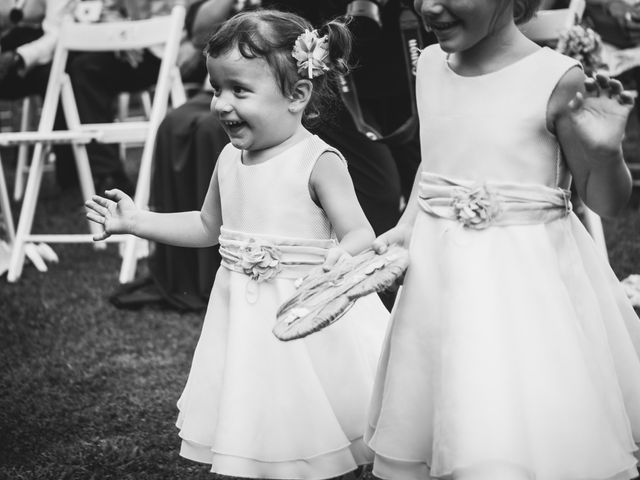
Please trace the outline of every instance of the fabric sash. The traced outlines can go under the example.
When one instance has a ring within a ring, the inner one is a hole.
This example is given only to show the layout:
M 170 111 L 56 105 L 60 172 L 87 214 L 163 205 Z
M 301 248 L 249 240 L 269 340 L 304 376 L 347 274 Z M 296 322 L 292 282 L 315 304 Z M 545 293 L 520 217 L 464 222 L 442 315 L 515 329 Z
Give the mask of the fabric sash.
M 222 227 L 219 239 L 222 261 L 221 265 L 230 270 L 244 274 L 259 283 L 276 277 L 295 279 L 305 275 L 314 267 L 323 264 L 328 249 L 337 245 L 336 241 L 332 239 L 305 239 L 252 233 L 237 231 Z
M 418 202 L 422 210 L 431 216 L 460 222 L 465 228 L 482 229 L 494 226 L 523 225 L 547 223 L 567 215 L 572 209 L 569 190 L 534 184 L 521 184 L 502 182 L 488 182 L 480 183 L 472 181 L 455 179 L 432 173 L 422 172 L 419 184 Z

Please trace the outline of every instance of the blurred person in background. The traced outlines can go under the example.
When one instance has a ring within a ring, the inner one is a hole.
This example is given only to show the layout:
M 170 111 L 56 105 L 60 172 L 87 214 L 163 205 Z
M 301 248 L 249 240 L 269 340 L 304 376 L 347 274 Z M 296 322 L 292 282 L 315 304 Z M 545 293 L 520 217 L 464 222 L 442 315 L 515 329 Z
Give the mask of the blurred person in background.
M 157 79 L 161 62 L 162 47 L 141 50 L 118 52 L 89 52 L 76 55 L 70 62 L 68 69 L 72 82 L 80 118 L 83 123 L 108 123 L 114 120 L 116 113 L 116 102 L 118 94 L 122 92 L 137 92 L 145 90 L 154 85 Z M 133 182 L 127 177 L 117 144 L 103 144 L 94 142 L 87 146 L 96 191 L 101 192 L 116 186 L 131 194 L 134 189 Z M 170 14 L 173 6 L 181 4 L 188 7 L 195 1 L 183 0 L 104 0 L 100 22 L 119 21 L 125 19 L 135 20 L 146 19 Z M 70 162 L 68 175 L 72 177 L 76 176 L 74 165 Z M 183 60 L 187 54 L 183 51 L 181 56 Z
M 46 89 L 51 65 L 60 29 L 65 17 L 72 16 L 77 0 L 0 0 L 0 98 L 6 100 L 15 100 L 34 95 L 44 96 Z M 59 163 L 73 162 L 72 150 L 69 145 L 55 145 L 54 150 Z M 54 128 L 61 129 L 65 128 L 62 112 L 59 108 Z M 57 170 L 58 182 L 62 187 L 67 186 L 65 175 Z

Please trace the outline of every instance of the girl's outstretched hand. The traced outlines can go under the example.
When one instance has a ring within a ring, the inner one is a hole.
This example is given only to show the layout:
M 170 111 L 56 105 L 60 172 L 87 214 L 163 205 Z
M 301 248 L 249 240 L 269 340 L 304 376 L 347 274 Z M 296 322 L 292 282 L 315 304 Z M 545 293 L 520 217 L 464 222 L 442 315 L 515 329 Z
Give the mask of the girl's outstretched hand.
M 114 189 L 105 191 L 105 197 L 95 195 L 84 203 L 87 210 L 87 218 L 92 221 L 103 225 L 104 231 L 100 234 L 93 236 L 94 241 L 99 241 L 108 238 L 111 234 L 122 233 L 131 233 L 132 220 L 138 210 L 133 201 L 130 197 L 120 190 Z
M 618 153 L 624 136 L 627 119 L 634 105 L 634 98 L 631 92 L 625 91 L 619 81 L 602 74 L 598 74 L 593 78 L 587 78 L 584 83 L 585 93 L 578 92 L 569 104 L 568 114 L 575 133 L 590 151 L 607 155 Z
M 411 228 L 407 225 L 400 224 L 377 237 L 372 244 L 372 248 L 376 253 L 381 254 L 385 253 L 390 244 L 398 244 L 408 249 L 411 233 Z

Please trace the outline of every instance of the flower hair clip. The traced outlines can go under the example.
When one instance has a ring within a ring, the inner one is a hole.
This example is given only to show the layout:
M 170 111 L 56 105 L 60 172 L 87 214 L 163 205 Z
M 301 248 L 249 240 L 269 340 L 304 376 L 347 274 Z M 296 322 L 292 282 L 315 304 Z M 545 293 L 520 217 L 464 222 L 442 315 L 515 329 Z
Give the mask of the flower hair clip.
M 321 37 L 318 36 L 317 30 L 305 30 L 305 32 L 299 35 L 295 43 L 293 50 L 292 55 L 297 61 L 298 72 L 301 76 L 305 76 L 310 79 L 324 74 L 324 72 L 330 70 L 326 63 L 329 54 L 328 49 L 328 39 L 326 35 Z

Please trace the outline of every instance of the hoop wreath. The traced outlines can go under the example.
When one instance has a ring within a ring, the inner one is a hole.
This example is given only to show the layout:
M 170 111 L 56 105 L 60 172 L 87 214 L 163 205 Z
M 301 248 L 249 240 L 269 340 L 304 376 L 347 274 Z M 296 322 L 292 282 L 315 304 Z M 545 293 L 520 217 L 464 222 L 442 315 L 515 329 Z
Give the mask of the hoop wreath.
M 325 272 L 319 267 L 310 272 L 307 276 L 301 279 L 295 294 L 281 305 L 277 313 L 277 322 L 273 330 L 274 335 L 283 342 L 301 338 L 325 328 L 340 319 L 360 297 L 389 288 L 403 275 L 409 263 L 409 252 L 404 248 L 395 244 L 390 246 L 384 254 L 377 254 L 372 250 L 368 250 L 352 258 L 342 261 L 332 269 Z

